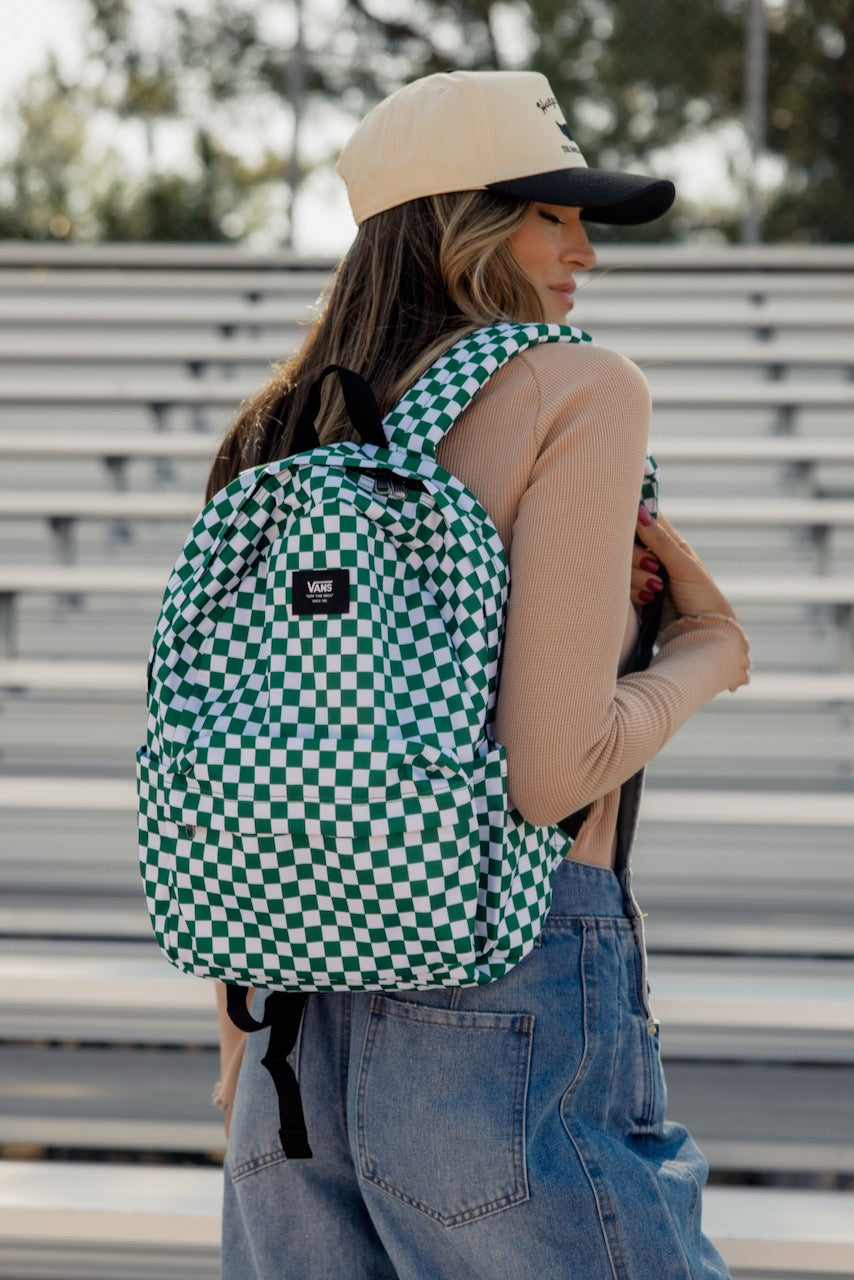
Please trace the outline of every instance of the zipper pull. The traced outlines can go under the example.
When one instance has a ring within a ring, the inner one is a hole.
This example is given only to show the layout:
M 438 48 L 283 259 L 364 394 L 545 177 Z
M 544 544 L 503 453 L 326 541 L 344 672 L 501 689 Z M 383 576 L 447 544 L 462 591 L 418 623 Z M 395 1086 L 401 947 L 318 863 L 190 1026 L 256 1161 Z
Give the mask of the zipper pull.
M 384 471 L 377 474 L 375 481 L 375 491 L 379 496 L 401 499 L 406 498 L 406 486 L 402 479 L 393 473 Z

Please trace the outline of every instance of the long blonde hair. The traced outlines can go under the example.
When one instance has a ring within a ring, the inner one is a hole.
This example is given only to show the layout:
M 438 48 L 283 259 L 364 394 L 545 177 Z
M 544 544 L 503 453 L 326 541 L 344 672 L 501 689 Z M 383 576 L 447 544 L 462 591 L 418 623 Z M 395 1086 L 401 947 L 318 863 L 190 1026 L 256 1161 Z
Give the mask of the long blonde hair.
M 531 204 L 485 191 L 467 191 L 418 199 L 371 217 L 360 227 L 352 245 L 333 276 L 323 308 L 309 330 L 299 351 L 276 369 L 270 381 L 240 409 L 225 436 L 208 478 L 207 499 L 245 468 L 287 456 L 295 420 L 309 387 L 327 364 L 336 363 L 355 370 L 368 380 L 384 415 L 407 389 L 454 340 L 475 328 L 501 320 L 542 320 L 543 312 L 537 294 L 510 251 L 507 240 L 524 220 Z M 327 382 L 323 399 L 321 441 L 327 443 L 352 436 L 339 388 Z

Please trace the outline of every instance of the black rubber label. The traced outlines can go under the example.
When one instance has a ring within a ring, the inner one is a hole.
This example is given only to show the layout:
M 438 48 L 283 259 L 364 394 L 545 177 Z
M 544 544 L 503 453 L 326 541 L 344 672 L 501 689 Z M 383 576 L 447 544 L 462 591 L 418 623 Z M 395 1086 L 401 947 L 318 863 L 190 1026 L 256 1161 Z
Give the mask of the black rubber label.
M 318 569 L 305 571 L 296 571 L 292 572 L 291 597 L 291 608 L 294 615 L 335 614 L 343 614 L 350 611 L 350 580 L 349 569 Z

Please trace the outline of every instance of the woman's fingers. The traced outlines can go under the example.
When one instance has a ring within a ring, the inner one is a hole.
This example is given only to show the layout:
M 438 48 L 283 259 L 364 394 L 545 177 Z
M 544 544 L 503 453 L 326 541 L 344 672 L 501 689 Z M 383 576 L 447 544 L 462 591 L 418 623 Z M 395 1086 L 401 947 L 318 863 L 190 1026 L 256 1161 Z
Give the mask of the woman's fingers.
M 668 591 L 673 604 L 678 613 L 684 615 L 696 615 L 704 613 L 722 613 L 734 618 L 735 614 L 729 602 L 717 586 L 712 576 L 693 550 L 664 515 L 660 514 L 655 521 L 642 505 L 638 511 L 637 532 L 646 550 L 666 568 L 669 576 Z M 635 564 L 633 557 L 633 573 Z
M 689 553 L 692 557 L 696 558 L 696 554 L 691 546 L 688 542 L 671 523 L 664 513 L 660 513 L 654 523 L 660 531 L 665 533 L 677 546 Z
M 654 520 L 642 505 L 639 509 L 636 529 L 639 536 L 648 552 L 659 559 L 671 574 L 679 561 L 698 562 L 696 555 L 689 544 L 661 512 Z
M 646 548 L 635 545 L 632 550 L 632 563 L 630 593 L 631 603 L 637 607 L 650 603 L 665 587 L 660 575 L 660 562 Z

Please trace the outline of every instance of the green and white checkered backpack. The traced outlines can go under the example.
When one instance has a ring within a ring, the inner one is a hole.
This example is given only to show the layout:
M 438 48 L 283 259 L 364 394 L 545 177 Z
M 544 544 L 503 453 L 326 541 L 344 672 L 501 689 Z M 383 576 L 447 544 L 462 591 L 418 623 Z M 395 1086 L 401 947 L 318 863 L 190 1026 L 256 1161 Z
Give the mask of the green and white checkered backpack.
M 314 447 L 242 473 L 207 504 L 191 531 L 167 587 L 150 654 L 148 743 L 137 752 L 141 873 L 156 937 L 168 959 L 190 974 L 283 992 L 412 989 L 480 984 L 498 979 L 532 949 L 549 906 L 551 873 L 572 843 L 558 827 L 535 827 L 507 805 L 505 752 L 491 737 L 509 571 L 495 526 L 469 491 L 434 460 L 437 445 L 488 378 L 515 354 L 537 343 L 590 341 L 581 331 L 564 326 L 496 324 L 458 341 L 424 374 L 368 440 Z
M 435 462 L 436 446 L 490 375 L 516 353 L 538 342 L 584 341 L 582 332 L 564 326 L 499 324 L 478 331 L 447 350 L 384 420 L 388 447 L 344 441 L 246 471 L 214 497 L 196 521 L 166 589 L 150 656 L 148 741 L 138 753 L 139 824 L 142 874 L 157 941 L 173 964 L 196 975 L 278 990 L 335 991 L 481 984 L 498 978 L 531 949 L 549 904 L 550 875 L 569 843 L 557 828 L 533 826 L 507 806 L 504 751 L 491 737 L 508 575 L 506 558 L 495 528 L 472 494 Z
M 141 869 L 154 931 L 168 959 L 193 974 L 279 990 L 335 991 L 479 984 L 497 979 L 531 950 L 549 905 L 551 872 L 568 849 L 567 837 L 555 827 L 535 827 L 507 806 L 504 750 L 491 739 L 508 576 L 506 557 L 494 526 L 470 492 L 435 462 L 436 447 L 486 380 L 515 354 L 539 342 L 583 342 L 588 336 L 568 326 L 496 324 L 458 341 L 428 370 L 383 422 L 389 447 L 343 441 L 245 471 L 213 498 L 193 526 L 166 589 L 150 652 L 148 742 L 137 752 Z

